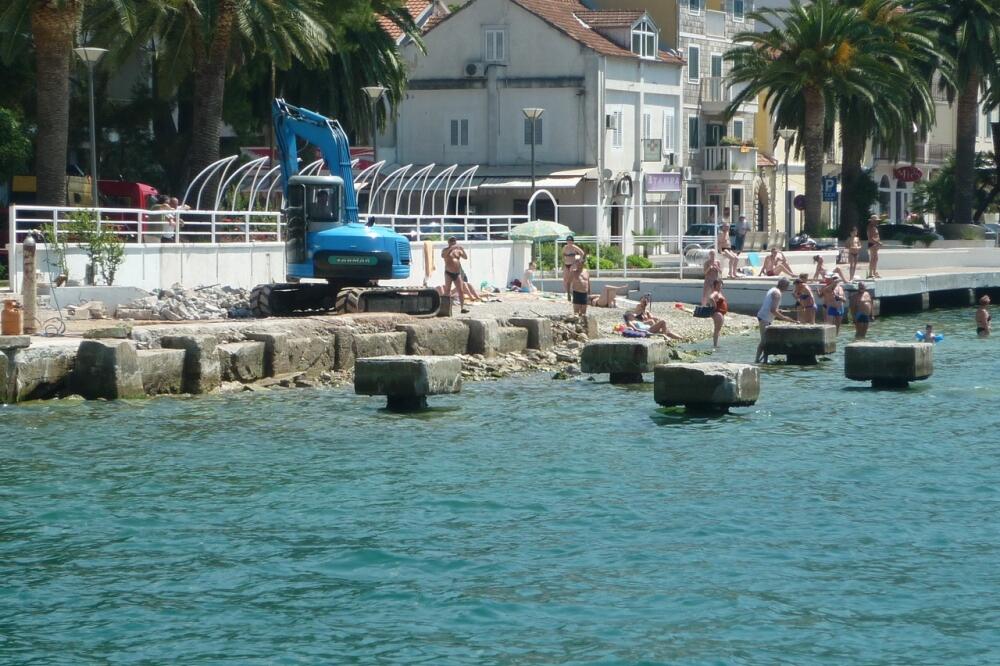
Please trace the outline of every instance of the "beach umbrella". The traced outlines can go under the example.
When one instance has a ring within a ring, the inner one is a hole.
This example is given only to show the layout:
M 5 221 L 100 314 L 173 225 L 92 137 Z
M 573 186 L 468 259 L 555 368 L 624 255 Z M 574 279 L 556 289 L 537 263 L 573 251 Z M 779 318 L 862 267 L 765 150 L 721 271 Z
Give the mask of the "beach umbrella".
M 533 241 L 556 240 L 561 240 L 574 233 L 572 230 L 566 226 L 556 222 L 544 220 L 534 220 L 517 225 L 512 228 L 509 235 L 511 240 L 529 240 Z

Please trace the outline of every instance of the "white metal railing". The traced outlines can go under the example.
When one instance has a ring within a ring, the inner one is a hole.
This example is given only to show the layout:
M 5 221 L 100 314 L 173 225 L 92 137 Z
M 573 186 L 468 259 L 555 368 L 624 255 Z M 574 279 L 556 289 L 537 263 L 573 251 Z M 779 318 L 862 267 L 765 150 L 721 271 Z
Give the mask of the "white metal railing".
M 487 241 L 508 240 L 512 227 L 529 220 L 528 215 L 450 215 L 446 216 L 378 214 L 369 214 L 361 217 L 373 220 L 376 225 L 387 227 L 398 233 L 408 236 L 412 241 L 431 240 L 443 240 L 451 235 L 465 241 Z
M 703 170 L 708 171 L 732 171 L 751 172 L 756 171 L 757 149 L 752 147 L 729 146 L 704 147 L 703 154 Z

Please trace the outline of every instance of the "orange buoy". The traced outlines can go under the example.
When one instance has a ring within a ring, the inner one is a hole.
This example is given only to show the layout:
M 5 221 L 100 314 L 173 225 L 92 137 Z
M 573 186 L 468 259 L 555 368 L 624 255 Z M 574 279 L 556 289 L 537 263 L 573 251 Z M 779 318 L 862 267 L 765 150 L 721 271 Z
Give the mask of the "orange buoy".
M 17 300 L 13 299 L 4 299 L 4 309 L 0 313 L 0 334 L 5 335 L 21 335 L 22 331 L 23 321 L 21 308 Z

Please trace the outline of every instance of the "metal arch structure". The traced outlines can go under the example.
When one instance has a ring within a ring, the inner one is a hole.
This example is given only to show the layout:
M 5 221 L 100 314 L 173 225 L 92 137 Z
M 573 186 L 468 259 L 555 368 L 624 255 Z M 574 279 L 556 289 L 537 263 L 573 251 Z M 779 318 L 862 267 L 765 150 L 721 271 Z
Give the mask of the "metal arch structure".
M 234 188 L 232 196 L 230 198 L 230 204 L 232 207 L 236 193 L 250 171 L 255 166 L 269 158 L 261 157 L 248 162 L 235 169 L 229 177 L 223 181 L 221 186 L 217 190 L 215 202 L 213 209 L 218 210 L 220 205 L 225 197 L 225 193 L 234 179 L 238 176 L 242 176 Z
M 355 177 L 354 181 L 356 193 L 359 193 L 369 185 L 369 178 L 371 182 L 377 181 L 378 175 L 382 168 L 386 163 L 383 159 L 378 162 L 372 164 L 364 169 Z
M 417 170 L 398 188 L 396 192 L 394 214 L 400 214 L 399 207 L 404 195 L 406 196 L 406 209 L 402 214 L 407 215 L 410 213 L 411 207 L 410 203 L 413 191 L 416 181 L 422 177 L 426 178 L 427 174 L 433 170 L 434 164 L 429 164 Z
M 465 191 L 466 195 L 465 216 L 471 208 L 471 193 L 474 188 L 472 184 L 476 174 L 480 166 L 475 165 L 458 175 L 454 186 L 450 186 L 446 193 L 445 215 L 447 215 L 447 202 L 450 202 L 452 193 L 458 191 L 457 197 L 461 197 L 461 191 Z M 458 198 L 456 198 L 456 208 L 455 213 L 458 214 L 457 205 L 458 207 Z M 463 189 L 462 185 L 463 181 L 468 183 Z
M 200 180 L 205 179 L 198 191 L 198 200 L 199 205 L 201 194 L 209 181 L 220 168 L 238 159 L 239 155 L 233 155 L 214 162 L 207 166 L 193 178 L 186 189 L 181 204 L 186 205 L 192 189 Z M 198 208 L 197 204 L 194 208 Z
M 424 199 L 429 193 L 430 197 L 430 215 L 434 216 L 436 212 L 435 207 L 435 201 L 438 184 L 444 178 L 445 182 L 450 181 L 451 176 L 457 168 L 457 165 L 453 165 L 443 170 L 428 183 L 427 182 L 421 195 L 419 214 L 423 215 L 425 208 L 424 203 Z M 446 185 L 440 188 L 443 193 L 446 189 Z
M 276 174 L 280 171 L 280 165 L 276 165 L 269 170 L 265 174 L 259 181 L 255 183 L 251 191 L 251 196 L 249 202 L 248 210 L 253 211 L 256 205 L 258 195 L 265 182 L 271 179 L 271 183 L 267 191 L 267 197 L 265 200 L 264 210 L 269 211 L 268 201 L 271 190 L 277 180 Z

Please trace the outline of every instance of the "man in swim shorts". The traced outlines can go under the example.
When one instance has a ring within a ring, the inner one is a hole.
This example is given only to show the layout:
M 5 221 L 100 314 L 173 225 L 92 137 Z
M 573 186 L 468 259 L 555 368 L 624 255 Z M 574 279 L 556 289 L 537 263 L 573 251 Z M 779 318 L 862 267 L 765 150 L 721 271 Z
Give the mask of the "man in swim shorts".
M 769 254 L 765 257 L 761 268 L 760 275 L 767 276 L 778 276 L 783 273 L 792 277 L 796 277 L 785 258 L 776 247 L 772 247 Z
M 580 260 L 573 266 L 571 283 L 573 310 L 574 314 L 583 315 L 587 314 L 587 307 L 589 302 L 590 282 L 589 273 L 583 260 Z
M 443 249 L 441 255 L 445 263 L 445 279 L 444 294 L 445 298 L 451 298 L 453 284 L 457 290 L 462 314 L 470 312 L 465 306 L 465 293 L 461 260 L 468 258 L 463 248 L 457 244 L 457 237 L 449 237 L 447 247 Z
M 845 294 L 839 282 L 838 276 L 832 274 L 827 277 L 827 283 L 820 289 L 819 293 L 821 297 L 826 318 L 826 323 L 835 325 L 836 329 L 836 334 L 839 335 L 839 331 L 842 323 L 845 312 Z
M 851 308 L 856 331 L 856 339 L 862 339 L 866 337 L 869 326 L 873 318 L 873 309 L 874 305 L 871 293 L 867 291 L 865 283 L 858 281 L 857 290 L 851 300 Z

